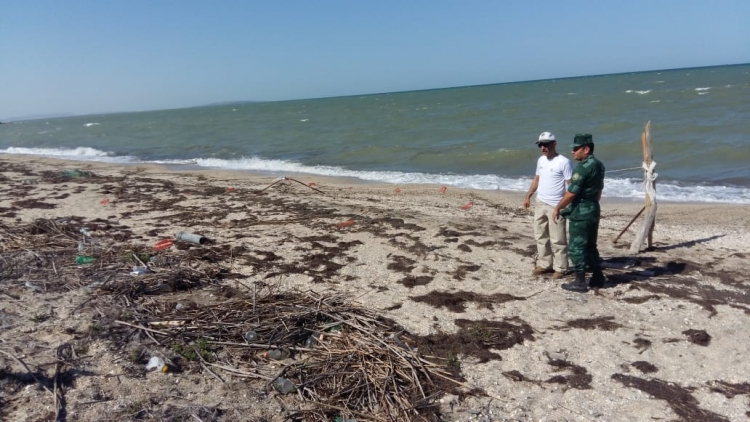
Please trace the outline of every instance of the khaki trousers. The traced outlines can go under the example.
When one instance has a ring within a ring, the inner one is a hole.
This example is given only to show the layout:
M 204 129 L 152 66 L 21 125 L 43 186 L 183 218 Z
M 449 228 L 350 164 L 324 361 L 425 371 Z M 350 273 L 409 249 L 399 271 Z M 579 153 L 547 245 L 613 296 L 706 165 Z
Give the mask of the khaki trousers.
M 568 269 L 568 249 L 566 225 L 566 219 L 561 219 L 555 224 L 552 218 L 554 207 L 538 200 L 535 202 L 534 225 L 534 232 L 537 245 L 537 266 L 546 269 L 552 269 L 558 272 L 566 272 Z

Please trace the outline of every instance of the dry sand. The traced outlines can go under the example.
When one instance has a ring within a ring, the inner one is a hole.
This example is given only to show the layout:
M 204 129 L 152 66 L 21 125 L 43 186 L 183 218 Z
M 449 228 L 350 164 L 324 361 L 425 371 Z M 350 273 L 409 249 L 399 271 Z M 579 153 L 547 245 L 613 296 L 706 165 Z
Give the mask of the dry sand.
M 750 365 L 746 363 L 750 299 L 745 260 L 750 252 L 750 210 L 747 206 L 659 203 L 653 250 L 628 254 L 635 228 L 628 230 L 616 245 L 611 242 L 643 205 L 604 200 L 599 245 L 609 283 L 606 288 L 584 294 L 566 293 L 550 278 L 532 276 L 535 250 L 531 230 L 532 210 L 523 210 L 521 195 L 420 185 L 382 185 L 304 175 L 287 175 L 295 180 L 235 172 L 203 171 L 179 172 L 156 166 L 122 166 L 11 156 L 1 156 L 0 222 L 7 230 L 31 224 L 38 219 L 77 218 L 126 230 L 131 241 L 149 246 L 182 230 L 200 234 L 241 254 L 221 256 L 219 264 L 242 277 L 224 282 L 238 288 L 272 280 L 281 290 L 344 294 L 354 302 L 401 325 L 411 337 L 473 333 L 486 350 L 458 350 L 455 360 L 473 394 L 448 394 L 439 399 L 443 421 L 558 420 L 746 420 L 750 414 Z M 66 380 L 57 383 L 65 397 L 63 418 L 84 421 L 125 420 L 283 420 L 288 413 L 274 392 L 223 373 L 224 384 L 199 366 L 179 372 L 145 372 L 143 363 L 151 354 L 169 359 L 175 353 L 144 338 L 133 360 L 133 344 L 117 344 L 96 331 L 109 329 L 101 296 L 80 285 L 54 290 L 31 271 L 11 271 L 8 261 L 20 239 L 0 239 L 3 253 L 0 306 L 0 419 L 12 421 L 53 420 L 56 413 L 53 393 L 39 387 L 29 373 L 51 388 L 60 345 L 71 344 L 78 353 Z M 92 171 L 97 177 L 60 178 L 63 170 Z M 109 245 L 118 240 L 103 230 L 91 234 Z M 308 265 L 306 271 L 281 271 L 302 264 Z

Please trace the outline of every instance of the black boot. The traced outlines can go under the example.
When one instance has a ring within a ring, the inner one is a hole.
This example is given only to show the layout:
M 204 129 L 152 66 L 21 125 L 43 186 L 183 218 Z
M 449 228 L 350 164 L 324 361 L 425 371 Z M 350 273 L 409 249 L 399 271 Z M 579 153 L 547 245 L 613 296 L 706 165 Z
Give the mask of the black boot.
M 603 288 L 605 284 L 606 280 L 606 279 L 603 274 L 601 268 L 599 268 L 594 270 L 591 278 L 590 281 L 589 287 L 594 288 Z
M 567 283 L 561 285 L 562 289 L 570 291 L 584 293 L 588 291 L 588 287 L 585 280 L 585 272 L 576 272 L 576 277 L 574 283 Z

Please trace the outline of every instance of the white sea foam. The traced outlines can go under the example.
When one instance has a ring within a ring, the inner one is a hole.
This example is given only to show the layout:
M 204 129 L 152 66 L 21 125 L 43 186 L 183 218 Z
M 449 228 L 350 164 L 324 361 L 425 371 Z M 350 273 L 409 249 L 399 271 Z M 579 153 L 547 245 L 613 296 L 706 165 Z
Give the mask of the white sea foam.
M 652 91 L 650 90 L 627 90 L 624 92 L 629 93 L 635 93 L 640 95 L 644 95 L 649 93 Z
M 296 173 L 337 177 L 349 177 L 373 182 L 397 184 L 432 184 L 484 190 L 497 190 L 517 192 L 526 192 L 532 179 L 526 177 L 512 178 L 493 175 L 480 175 L 432 174 L 415 172 L 369 171 L 352 170 L 334 166 L 311 166 L 283 160 L 268 160 L 256 157 L 237 160 L 207 159 L 196 159 L 195 164 L 202 167 L 268 172 L 280 174 Z M 704 202 L 750 204 L 750 188 L 715 186 L 680 186 L 661 181 L 659 185 L 658 200 L 681 202 Z M 630 198 L 640 200 L 644 199 L 644 191 L 641 180 L 606 178 L 603 197 L 618 198 Z
M 711 87 L 698 87 L 700 88 L 695 88 L 695 91 L 707 91 L 711 89 Z
M 649 102 L 651 103 L 660 103 L 660 100 L 653 100 L 651 101 Z
M 93 123 L 87 123 L 83 125 L 86 127 L 96 126 L 100 125 L 100 123 L 92 122 Z
M 139 161 L 136 157 L 124 156 L 114 156 L 111 153 L 88 147 L 67 148 L 37 148 L 15 147 L 9 147 L 5 149 L 0 149 L 0 154 L 12 154 L 35 155 L 53 158 L 86 161 L 108 162 L 115 163 L 135 163 Z

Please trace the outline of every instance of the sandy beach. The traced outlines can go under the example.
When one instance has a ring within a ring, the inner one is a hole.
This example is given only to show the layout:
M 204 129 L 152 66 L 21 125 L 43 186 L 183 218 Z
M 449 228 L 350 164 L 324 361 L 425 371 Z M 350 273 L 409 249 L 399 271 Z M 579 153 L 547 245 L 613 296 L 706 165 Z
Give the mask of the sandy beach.
M 66 420 L 197 420 L 238 421 L 285 420 L 305 404 L 300 395 L 282 395 L 264 381 L 219 368 L 254 361 L 260 374 L 279 372 L 285 364 L 230 352 L 218 342 L 210 343 L 206 355 L 191 362 L 163 335 L 174 327 L 143 322 L 175 303 L 213 304 L 250 297 L 255 289 L 343 297 L 353 305 L 399 325 L 409 353 L 431 356 L 460 373 L 450 392 L 431 398 L 439 412 L 410 415 L 413 420 L 478 421 L 543 421 L 746 420 L 750 415 L 750 368 L 746 361 L 750 299 L 745 259 L 750 255 L 750 207 L 721 204 L 659 203 L 653 249 L 634 254 L 628 252 L 641 219 L 613 243 L 644 203 L 603 199 L 599 246 L 608 282 L 605 288 L 583 294 L 562 291 L 557 280 L 530 275 L 534 266 L 533 211 L 522 209 L 523 195 L 428 185 L 385 185 L 291 174 L 284 181 L 274 176 L 222 171 L 175 171 L 159 166 L 130 166 L 1 155 L 0 227 L 3 231 L 0 297 L 0 419 L 11 421 L 52 420 L 62 412 Z M 116 256 L 125 244 L 133 251 L 150 251 L 144 266 L 179 272 L 188 289 L 149 287 L 148 294 L 133 294 L 139 276 L 129 272 L 140 263 Z M 208 238 L 206 245 L 178 242 L 156 253 L 152 246 L 183 231 Z M 145 370 L 147 361 L 156 355 L 167 362 L 167 372 Z M 389 420 L 382 414 L 362 412 L 355 420 Z M 72 238 L 64 226 L 73 222 L 85 232 Z M 75 264 L 77 255 L 98 258 L 90 264 Z M 286 364 L 305 358 L 299 351 Z

